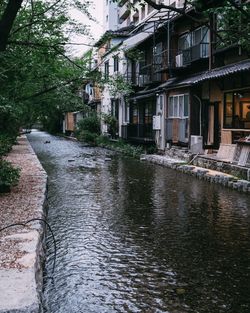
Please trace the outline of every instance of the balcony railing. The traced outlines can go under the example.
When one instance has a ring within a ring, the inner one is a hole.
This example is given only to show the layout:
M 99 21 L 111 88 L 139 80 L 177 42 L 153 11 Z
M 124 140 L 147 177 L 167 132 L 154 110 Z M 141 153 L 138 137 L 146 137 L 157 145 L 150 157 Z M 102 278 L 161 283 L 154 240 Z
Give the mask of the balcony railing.
M 160 74 L 161 65 L 152 63 L 153 64 L 145 64 L 147 65 L 140 64 L 139 76 L 138 80 L 138 84 L 142 86 L 154 82 L 160 82 L 161 80 L 161 72 Z
M 126 3 L 120 8 L 119 13 L 119 18 L 121 22 L 126 19 L 129 15 L 130 13 L 130 9 L 127 3 Z
M 175 60 L 175 67 L 181 67 L 189 65 L 192 62 L 203 58 L 207 58 L 209 54 L 209 43 L 200 43 L 198 44 L 193 46 L 187 49 L 183 50 L 182 50 L 176 55 Z

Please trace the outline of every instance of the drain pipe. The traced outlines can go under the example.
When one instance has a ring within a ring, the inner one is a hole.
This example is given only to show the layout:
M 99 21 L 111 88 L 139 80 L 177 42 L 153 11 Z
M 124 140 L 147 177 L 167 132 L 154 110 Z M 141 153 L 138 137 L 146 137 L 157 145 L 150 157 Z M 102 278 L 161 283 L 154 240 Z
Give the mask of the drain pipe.
M 200 129 L 199 134 L 201 137 L 202 129 L 201 125 L 202 115 L 202 104 L 201 100 L 197 95 L 193 94 L 193 96 L 198 100 L 200 107 L 199 122 L 200 126 L 199 124 Z

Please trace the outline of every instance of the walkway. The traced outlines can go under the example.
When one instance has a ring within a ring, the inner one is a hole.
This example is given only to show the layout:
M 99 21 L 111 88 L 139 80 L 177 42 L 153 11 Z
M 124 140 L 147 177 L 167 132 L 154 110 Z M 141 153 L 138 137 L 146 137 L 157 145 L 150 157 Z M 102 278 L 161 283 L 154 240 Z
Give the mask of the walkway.
M 1 251 L 0 256 L 0 312 L 8 313 L 12 312 L 19 313 L 39 312 L 39 295 L 42 285 L 42 270 L 40 266 L 40 259 L 43 254 L 42 244 L 43 228 L 40 223 L 35 222 L 26 227 L 19 226 L 10 228 L 0 233 L 0 247 Z M 43 218 L 43 207 L 45 200 L 47 176 L 25 136 L 18 137 L 18 144 L 14 146 L 12 151 L 7 158 L 14 166 L 21 168 L 21 176 L 19 184 L 11 190 L 13 192 L 0 195 L 0 229 L 14 223 L 26 221 L 33 218 Z

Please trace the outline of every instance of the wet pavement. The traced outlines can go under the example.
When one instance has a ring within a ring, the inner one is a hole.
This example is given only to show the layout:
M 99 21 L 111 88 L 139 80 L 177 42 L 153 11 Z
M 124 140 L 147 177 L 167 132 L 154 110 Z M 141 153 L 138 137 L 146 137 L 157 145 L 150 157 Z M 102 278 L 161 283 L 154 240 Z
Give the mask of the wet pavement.
M 198 312 L 203 313 L 250 313 L 250 196 L 201 181 L 176 171 L 118 155 L 105 149 L 90 147 L 41 132 L 32 132 L 28 137 L 49 177 L 48 202 L 48 220 L 54 232 L 58 248 L 58 256 L 53 279 L 45 277 L 44 296 L 45 313 L 111 313 L 115 312 L 170 313 Z M 48 236 L 48 255 L 45 275 L 51 276 L 53 262 L 53 251 L 52 238 Z

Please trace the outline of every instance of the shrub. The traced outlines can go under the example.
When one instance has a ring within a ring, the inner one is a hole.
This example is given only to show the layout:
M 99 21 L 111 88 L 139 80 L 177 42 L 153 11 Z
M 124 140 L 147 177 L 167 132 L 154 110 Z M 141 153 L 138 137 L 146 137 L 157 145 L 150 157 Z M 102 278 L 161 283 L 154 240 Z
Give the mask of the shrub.
M 155 145 L 151 145 L 147 147 L 146 146 L 146 150 L 147 154 L 155 154 L 157 151 L 157 147 Z
M 115 116 L 107 114 L 103 114 L 103 120 L 106 125 L 107 123 L 108 129 L 108 133 L 112 136 L 110 137 L 115 138 L 117 133 L 118 133 L 118 122 Z
M 77 138 L 78 140 L 86 142 L 92 144 L 96 144 L 96 141 L 98 137 L 98 134 L 90 132 L 86 130 L 84 130 L 82 131 L 77 134 Z
M 77 132 L 86 131 L 87 131 L 91 133 L 100 134 L 100 119 L 97 117 L 98 116 L 93 114 L 93 115 L 86 117 L 81 120 L 77 123 Z
M 96 140 L 96 144 L 100 146 L 106 146 L 108 145 L 110 141 L 108 137 L 106 136 L 101 135 L 97 137 Z
M 15 137 L 11 137 L 5 134 L 0 134 L 0 157 L 7 154 L 11 150 L 12 146 L 15 142 Z
M 4 160 L 0 160 L 0 192 L 4 192 L 9 190 L 11 186 L 15 186 L 18 183 L 20 175 L 20 169 L 16 168 L 13 167 L 10 162 Z

